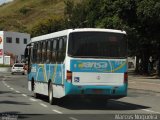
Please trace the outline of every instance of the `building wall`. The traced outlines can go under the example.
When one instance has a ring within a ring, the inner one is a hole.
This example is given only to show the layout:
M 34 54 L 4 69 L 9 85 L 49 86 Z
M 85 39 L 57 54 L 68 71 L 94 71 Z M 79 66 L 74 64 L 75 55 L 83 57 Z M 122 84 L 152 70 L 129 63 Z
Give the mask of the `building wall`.
M 24 55 L 24 51 L 26 47 L 26 45 L 28 44 L 24 44 L 24 39 L 27 39 L 27 43 L 30 41 L 30 34 L 23 33 L 13 32 L 4 32 L 3 36 L 4 46 L 3 45 L 4 49 L 4 54 L 9 55 L 7 54 L 12 54 L 18 58 L 17 61 L 20 61 L 21 59 L 21 55 Z M 11 41 L 13 42 L 9 43 L 7 42 L 7 38 L 11 38 Z M 19 43 L 16 43 L 16 38 L 19 38 Z

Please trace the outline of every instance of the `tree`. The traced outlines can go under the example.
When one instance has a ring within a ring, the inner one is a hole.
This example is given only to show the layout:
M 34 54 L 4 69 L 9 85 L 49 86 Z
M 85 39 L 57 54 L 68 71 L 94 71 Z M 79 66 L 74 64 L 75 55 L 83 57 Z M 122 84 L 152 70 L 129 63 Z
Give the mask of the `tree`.
M 30 32 L 32 36 L 32 37 L 41 35 L 50 33 L 58 31 L 64 29 L 64 19 L 58 16 L 53 16 L 55 17 L 51 17 L 47 19 L 43 20 L 42 20 L 39 22 L 34 26 L 33 27 L 30 31 Z
M 112 29 L 119 29 L 127 31 L 129 47 L 129 55 L 133 56 L 137 56 L 138 59 L 141 59 L 142 63 L 141 72 L 144 73 L 148 73 L 148 68 L 149 58 L 151 55 L 156 59 L 158 58 L 160 63 L 160 58 L 159 54 L 160 48 L 160 26 L 160 4 L 159 0 L 106 0 L 82 0 L 82 2 L 76 5 L 71 2 L 69 6 L 74 5 L 69 12 L 68 20 L 69 18 L 71 25 L 70 27 L 96 27 Z M 80 24 L 85 22 L 86 20 L 85 24 Z M 137 64 L 138 66 L 138 61 Z M 159 68 L 160 70 L 160 65 Z

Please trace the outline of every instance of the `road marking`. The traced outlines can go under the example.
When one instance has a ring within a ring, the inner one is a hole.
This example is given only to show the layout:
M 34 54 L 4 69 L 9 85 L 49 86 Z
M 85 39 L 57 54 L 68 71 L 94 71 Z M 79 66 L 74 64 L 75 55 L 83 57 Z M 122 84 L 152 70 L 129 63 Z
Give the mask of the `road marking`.
M 57 110 L 53 109 L 52 111 L 53 111 L 59 114 L 63 114 L 63 113 Z
M 30 98 L 31 99 L 29 100 L 34 102 L 38 100 L 31 98 Z
M 16 91 L 14 92 L 19 93 L 21 92 L 16 90 Z
M 69 117 L 69 119 L 74 120 L 78 120 L 78 119 L 73 117 Z
M 26 94 L 22 94 L 22 96 L 27 97 L 27 95 Z
M 142 110 L 147 112 L 156 113 L 160 114 L 160 112 L 158 112 L 146 109 L 142 109 Z
M 48 107 L 48 106 L 42 103 L 39 104 L 44 107 Z
M 11 86 L 8 85 L 7 87 L 9 88 Z
M 12 90 L 14 90 L 14 88 L 9 88 Z

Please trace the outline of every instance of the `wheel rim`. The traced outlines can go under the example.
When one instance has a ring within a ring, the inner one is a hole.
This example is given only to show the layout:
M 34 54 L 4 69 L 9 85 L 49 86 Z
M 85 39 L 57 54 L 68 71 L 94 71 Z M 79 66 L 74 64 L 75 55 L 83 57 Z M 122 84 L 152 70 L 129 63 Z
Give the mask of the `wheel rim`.
M 53 98 L 52 89 L 50 89 L 49 96 L 50 103 L 51 103 Z

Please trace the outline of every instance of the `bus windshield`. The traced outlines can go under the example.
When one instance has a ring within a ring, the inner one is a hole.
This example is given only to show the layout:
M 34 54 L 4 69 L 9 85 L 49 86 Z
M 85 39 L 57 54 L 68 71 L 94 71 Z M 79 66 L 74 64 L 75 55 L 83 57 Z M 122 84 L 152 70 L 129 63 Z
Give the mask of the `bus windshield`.
M 103 32 L 74 32 L 69 35 L 69 36 L 68 55 L 74 57 L 99 58 L 123 58 L 127 56 L 127 44 L 126 35 L 124 34 L 119 33 Z

